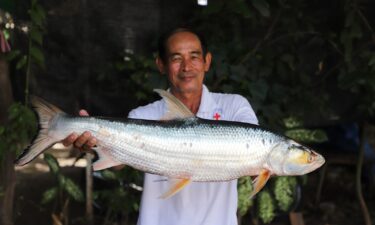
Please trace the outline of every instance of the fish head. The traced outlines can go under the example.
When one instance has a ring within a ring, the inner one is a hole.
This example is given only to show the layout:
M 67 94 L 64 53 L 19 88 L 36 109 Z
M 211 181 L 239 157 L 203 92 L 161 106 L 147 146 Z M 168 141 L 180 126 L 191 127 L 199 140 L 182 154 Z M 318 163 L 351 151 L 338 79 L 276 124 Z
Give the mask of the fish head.
M 278 143 L 273 149 L 270 154 L 268 162 L 269 166 L 271 167 L 274 174 L 281 175 L 303 175 L 313 171 L 320 167 L 324 164 L 325 160 L 323 156 L 316 152 L 292 140 L 287 140 L 284 142 Z

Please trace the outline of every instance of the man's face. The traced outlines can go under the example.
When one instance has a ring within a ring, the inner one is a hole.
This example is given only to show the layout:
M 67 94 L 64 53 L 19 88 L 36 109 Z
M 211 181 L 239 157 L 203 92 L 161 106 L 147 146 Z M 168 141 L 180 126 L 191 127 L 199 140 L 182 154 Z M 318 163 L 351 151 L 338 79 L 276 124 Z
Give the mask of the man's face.
M 180 32 L 173 35 L 168 39 L 166 47 L 166 58 L 163 62 L 161 59 L 157 59 L 157 64 L 161 72 L 167 74 L 171 87 L 172 93 L 188 93 L 201 92 L 205 73 L 208 71 L 211 61 L 211 56 L 208 52 L 204 58 L 201 44 L 197 36 L 189 32 Z

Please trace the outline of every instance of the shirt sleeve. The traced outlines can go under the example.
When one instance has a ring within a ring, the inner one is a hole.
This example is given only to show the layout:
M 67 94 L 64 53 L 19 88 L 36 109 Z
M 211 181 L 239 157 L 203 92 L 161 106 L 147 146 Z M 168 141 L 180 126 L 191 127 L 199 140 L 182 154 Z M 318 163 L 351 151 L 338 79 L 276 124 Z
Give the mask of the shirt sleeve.
M 130 111 L 128 115 L 128 118 L 133 119 L 140 119 L 140 117 L 141 116 L 137 115 L 137 111 L 138 110 L 134 109 Z
M 128 117 L 128 118 L 135 119 L 155 120 L 159 120 L 162 116 L 164 112 L 164 104 L 162 100 L 160 100 L 149 104 L 145 106 L 141 106 L 134 109 L 129 112 Z
M 237 107 L 234 107 L 235 110 L 233 118 L 234 121 L 241 122 L 249 123 L 258 125 L 258 120 L 255 113 L 247 99 L 242 96 L 238 95 L 237 96 L 235 103 L 236 102 Z

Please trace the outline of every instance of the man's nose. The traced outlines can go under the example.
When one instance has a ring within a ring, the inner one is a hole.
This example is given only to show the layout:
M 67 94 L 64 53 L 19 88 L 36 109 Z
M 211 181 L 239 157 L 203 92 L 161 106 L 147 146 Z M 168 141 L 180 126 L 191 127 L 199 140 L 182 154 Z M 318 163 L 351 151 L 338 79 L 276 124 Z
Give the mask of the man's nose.
M 182 70 L 185 71 L 190 71 L 192 67 L 191 60 L 187 59 L 184 59 L 182 62 Z

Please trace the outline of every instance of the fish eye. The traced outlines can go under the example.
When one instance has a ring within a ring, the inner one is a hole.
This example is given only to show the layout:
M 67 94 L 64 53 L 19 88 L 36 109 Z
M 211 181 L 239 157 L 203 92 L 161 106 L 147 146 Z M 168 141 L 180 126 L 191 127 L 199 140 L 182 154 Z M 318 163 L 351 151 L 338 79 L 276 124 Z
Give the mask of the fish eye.
M 308 164 L 309 163 L 313 162 L 315 158 L 315 154 L 311 152 L 308 157 L 307 160 Z

